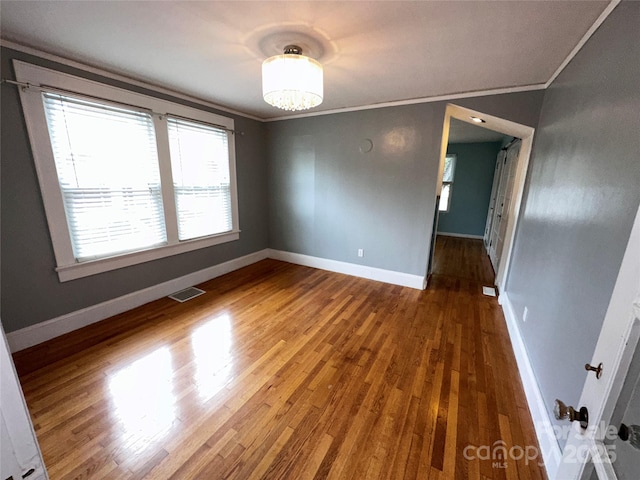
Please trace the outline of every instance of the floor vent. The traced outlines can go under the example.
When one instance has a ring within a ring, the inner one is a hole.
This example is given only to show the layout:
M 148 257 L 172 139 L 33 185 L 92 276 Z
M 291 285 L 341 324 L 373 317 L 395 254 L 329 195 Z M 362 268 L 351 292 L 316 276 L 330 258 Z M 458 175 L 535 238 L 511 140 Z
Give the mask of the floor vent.
M 181 303 L 185 302 L 203 294 L 207 292 L 200 289 L 193 287 L 189 287 L 189 288 L 179 291 L 168 296 L 168 297 Z
M 483 295 L 495 297 L 496 296 L 496 292 L 495 288 L 491 287 L 483 286 Z

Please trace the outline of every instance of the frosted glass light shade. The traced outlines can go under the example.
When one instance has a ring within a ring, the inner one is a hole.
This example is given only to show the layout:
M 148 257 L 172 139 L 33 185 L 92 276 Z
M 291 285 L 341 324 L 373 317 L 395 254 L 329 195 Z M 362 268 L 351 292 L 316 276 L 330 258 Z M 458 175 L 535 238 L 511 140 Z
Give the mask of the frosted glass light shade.
M 298 54 L 283 54 L 271 57 L 265 60 L 262 65 L 263 97 L 266 102 L 275 107 L 290 111 L 303 110 L 315 107 L 321 104 L 323 100 L 323 69 L 321 64 L 314 59 Z

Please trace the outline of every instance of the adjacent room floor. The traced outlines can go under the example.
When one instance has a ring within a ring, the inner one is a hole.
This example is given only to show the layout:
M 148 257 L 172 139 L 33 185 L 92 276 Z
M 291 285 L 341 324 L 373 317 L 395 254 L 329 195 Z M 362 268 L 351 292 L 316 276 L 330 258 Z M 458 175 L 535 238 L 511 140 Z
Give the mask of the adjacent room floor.
M 429 290 L 421 291 L 279 262 L 269 259 L 200 285 L 207 293 L 183 304 L 165 298 L 14 355 L 50 478 L 249 479 L 455 479 L 547 478 L 534 455 L 537 443 L 501 309 L 495 298 L 482 296 L 482 286 L 491 281 L 492 273 L 480 240 L 438 238 L 435 271 Z

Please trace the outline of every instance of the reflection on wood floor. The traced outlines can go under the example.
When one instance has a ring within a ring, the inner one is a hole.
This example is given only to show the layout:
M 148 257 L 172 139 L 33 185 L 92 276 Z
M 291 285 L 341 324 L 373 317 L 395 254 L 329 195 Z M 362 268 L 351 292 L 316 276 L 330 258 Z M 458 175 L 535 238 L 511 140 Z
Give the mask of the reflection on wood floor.
M 27 401 L 51 478 L 300 479 L 459 479 L 546 478 L 538 459 L 486 458 L 503 453 L 498 447 L 538 448 L 502 314 L 495 298 L 483 297 L 479 280 L 491 275 L 484 261 L 474 256 L 475 244 L 463 241 L 454 248 L 462 251 L 463 261 L 442 242 L 438 271 L 429 290 L 420 291 L 275 261 L 266 260 L 199 286 L 208 293 L 181 305 L 165 298 L 15 355 Z M 457 270 L 472 272 L 472 278 L 451 273 Z

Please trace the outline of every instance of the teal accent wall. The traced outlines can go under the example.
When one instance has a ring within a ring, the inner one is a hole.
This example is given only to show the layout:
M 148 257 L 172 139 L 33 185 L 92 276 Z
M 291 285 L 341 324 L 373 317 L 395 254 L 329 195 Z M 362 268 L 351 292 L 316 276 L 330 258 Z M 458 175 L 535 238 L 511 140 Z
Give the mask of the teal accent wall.
M 438 232 L 483 236 L 490 198 L 497 155 L 501 147 L 501 142 L 490 142 L 486 143 L 461 143 L 448 145 L 447 153 L 457 155 L 449 212 L 440 212 L 438 224 Z

